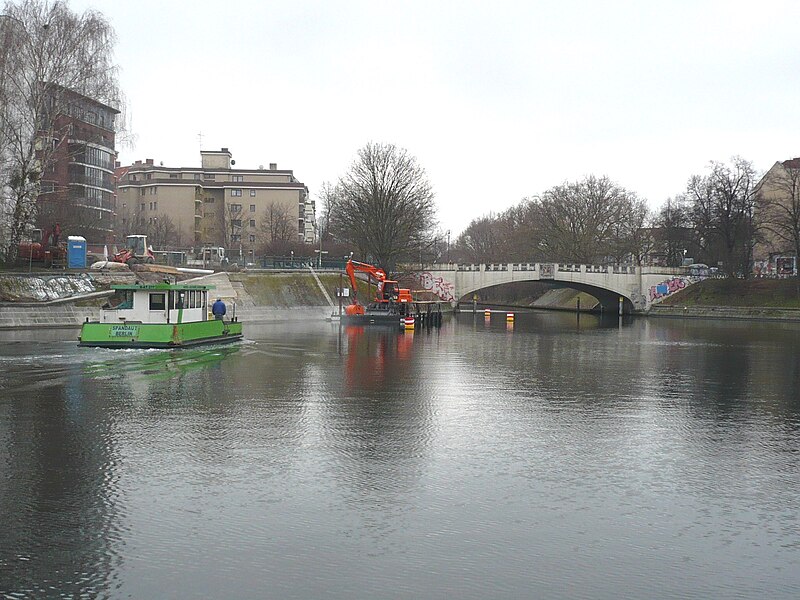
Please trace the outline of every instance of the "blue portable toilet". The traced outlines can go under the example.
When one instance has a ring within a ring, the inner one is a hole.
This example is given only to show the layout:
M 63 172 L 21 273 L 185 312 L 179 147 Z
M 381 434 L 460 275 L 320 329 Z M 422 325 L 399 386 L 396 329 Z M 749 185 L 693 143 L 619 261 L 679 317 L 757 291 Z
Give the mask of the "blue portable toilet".
M 86 268 L 87 258 L 87 250 L 85 237 L 77 236 L 69 236 L 67 246 L 67 262 L 68 268 Z

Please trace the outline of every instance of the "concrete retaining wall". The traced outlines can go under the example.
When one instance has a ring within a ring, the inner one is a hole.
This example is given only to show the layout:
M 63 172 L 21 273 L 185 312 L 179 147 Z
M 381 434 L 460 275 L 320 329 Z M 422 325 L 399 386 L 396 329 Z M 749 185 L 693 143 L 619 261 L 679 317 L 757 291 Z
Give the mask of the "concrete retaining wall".
M 737 307 L 715 306 L 690 307 L 670 305 L 652 305 L 647 315 L 658 317 L 689 318 L 718 319 L 770 320 L 781 321 L 800 321 L 800 309 L 760 307 Z

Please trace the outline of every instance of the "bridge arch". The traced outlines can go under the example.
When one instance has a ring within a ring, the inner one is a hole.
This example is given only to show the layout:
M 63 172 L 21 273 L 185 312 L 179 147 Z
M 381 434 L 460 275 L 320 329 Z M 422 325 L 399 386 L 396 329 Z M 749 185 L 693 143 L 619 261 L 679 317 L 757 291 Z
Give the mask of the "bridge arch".
M 636 310 L 630 297 L 626 296 L 624 292 L 607 289 L 593 285 L 575 282 L 534 280 L 526 280 L 532 283 L 542 283 L 554 288 L 568 288 L 586 293 L 597 299 L 601 312 L 616 314 L 619 310 L 620 297 L 622 300 L 624 314 L 630 314 Z M 458 298 L 458 302 L 468 303 L 472 301 L 472 297 L 476 294 L 480 296 L 482 291 L 492 288 L 498 288 L 515 283 L 520 283 L 524 281 L 513 281 L 467 290 Z
M 540 281 L 584 291 L 598 299 L 604 311 L 618 311 L 619 299 L 623 297 L 623 312 L 646 312 L 651 304 L 697 281 L 701 277 L 688 276 L 684 270 L 659 267 L 642 267 L 632 266 L 559 264 L 555 263 L 510 263 L 486 265 L 459 265 L 455 264 L 437 265 L 411 270 L 421 289 L 433 292 L 442 300 L 454 303 L 463 298 L 471 298 L 472 294 L 487 288 L 509 283 L 528 281 Z

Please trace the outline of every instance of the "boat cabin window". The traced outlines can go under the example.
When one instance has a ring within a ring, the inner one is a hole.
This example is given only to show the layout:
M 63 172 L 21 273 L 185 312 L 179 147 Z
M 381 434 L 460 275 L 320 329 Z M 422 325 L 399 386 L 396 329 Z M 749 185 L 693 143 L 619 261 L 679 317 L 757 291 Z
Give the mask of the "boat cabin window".
M 205 306 L 205 293 L 200 290 L 177 290 L 169 292 L 169 301 L 171 309 L 182 309 L 201 308 Z
M 107 304 L 102 308 L 109 309 L 129 309 L 133 308 L 133 290 L 116 290 L 114 294 L 109 299 Z
M 166 305 L 166 299 L 164 293 L 149 293 L 149 310 L 154 311 L 158 310 L 163 311 Z

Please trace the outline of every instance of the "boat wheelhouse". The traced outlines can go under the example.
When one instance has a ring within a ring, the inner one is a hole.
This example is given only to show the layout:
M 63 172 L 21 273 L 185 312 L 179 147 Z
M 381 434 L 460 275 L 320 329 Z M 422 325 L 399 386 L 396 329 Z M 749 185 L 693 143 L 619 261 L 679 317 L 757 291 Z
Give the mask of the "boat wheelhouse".
M 235 306 L 231 320 L 215 319 L 210 313 L 209 296 L 213 286 L 187 284 L 158 283 L 146 284 L 112 285 L 114 294 L 101 310 L 100 320 L 83 322 L 79 340 L 79 346 L 114 348 L 173 348 L 235 341 L 242 338 L 242 323 L 235 317 Z

